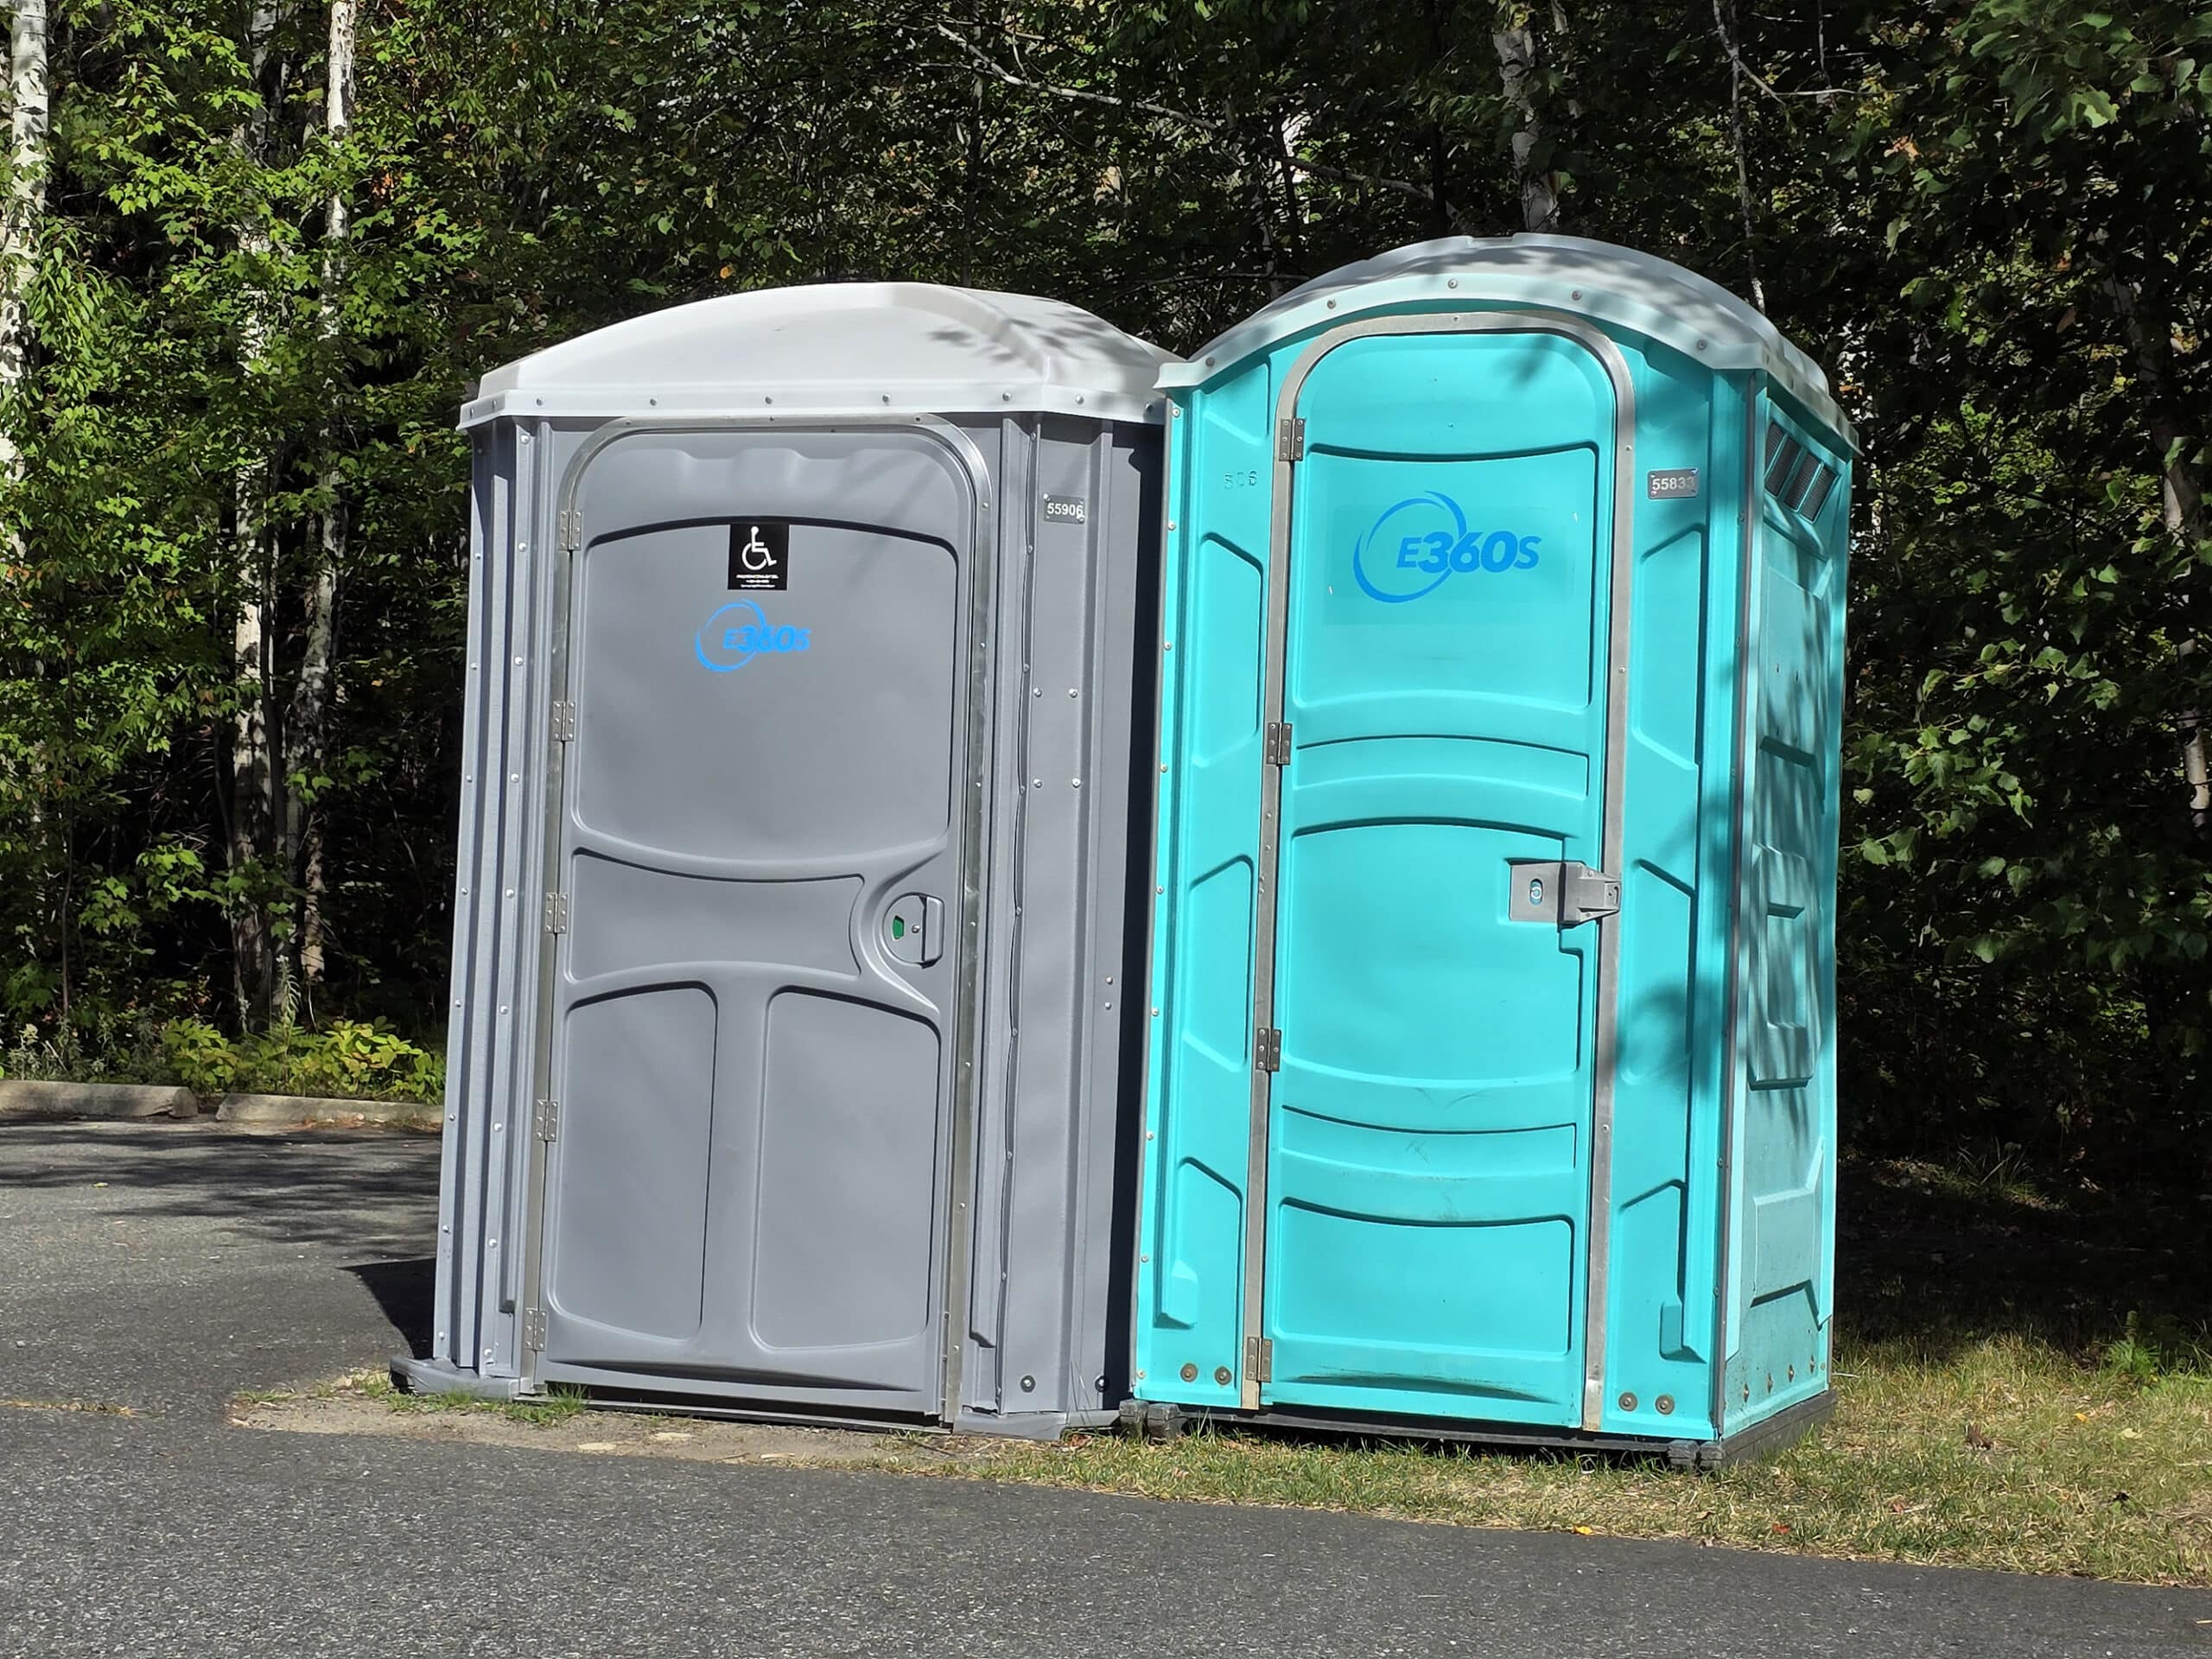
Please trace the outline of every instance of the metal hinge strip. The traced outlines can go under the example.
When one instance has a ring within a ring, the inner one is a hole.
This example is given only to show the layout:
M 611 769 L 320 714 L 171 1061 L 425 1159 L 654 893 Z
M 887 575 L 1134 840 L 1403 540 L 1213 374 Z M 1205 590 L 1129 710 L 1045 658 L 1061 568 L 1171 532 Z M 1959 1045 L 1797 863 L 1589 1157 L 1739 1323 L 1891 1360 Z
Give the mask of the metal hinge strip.
M 533 1351 L 542 1349 L 546 1338 L 546 1318 L 543 1306 L 532 1306 L 526 1311 L 524 1322 L 524 1342 L 525 1347 Z
M 1247 1338 L 1245 1374 L 1249 1380 L 1262 1382 L 1272 1381 L 1273 1341 L 1261 1337 Z
M 1304 457 L 1306 447 L 1306 422 L 1304 417 L 1281 418 L 1278 429 L 1278 460 L 1296 462 Z
M 1280 1028 L 1259 1027 L 1256 1033 L 1255 1053 L 1259 1069 L 1271 1073 L 1280 1070 L 1282 1039 Z
M 566 932 L 569 924 L 569 907 L 565 894 L 556 892 L 549 892 L 544 898 L 544 926 L 547 932 L 557 935 Z
M 1265 728 L 1264 745 L 1266 763 L 1280 767 L 1288 765 L 1292 750 L 1293 728 L 1289 722 L 1270 721 Z
M 534 1129 L 537 1139 L 546 1142 L 553 1142 L 558 1136 L 560 1104 L 556 1099 L 547 1098 L 536 1101 L 533 1115 Z
M 574 741 L 576 733 L 576 708 L 573 702 L 560 699 L 552 704 L 550 722 L 552 740 L 559 744 Z

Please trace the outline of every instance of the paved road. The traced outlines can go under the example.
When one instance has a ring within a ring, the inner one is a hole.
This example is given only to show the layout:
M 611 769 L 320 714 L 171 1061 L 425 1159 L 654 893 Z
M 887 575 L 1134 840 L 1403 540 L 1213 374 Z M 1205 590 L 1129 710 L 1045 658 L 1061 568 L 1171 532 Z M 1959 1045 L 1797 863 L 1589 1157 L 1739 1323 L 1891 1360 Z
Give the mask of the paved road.
M 435 1147 L 415 1138 L 236 1136 L 188 1126 L 0 1126 L 0 1399 L 124 1403 L 136 1417 L 0 1406 L 0 1656 L 355 1655 L 639 1656 L 759 1655 L 1200 1656 L 1682 1656 L 2161 1655 L 2212 1659 L 2212 1595 L 1967 1573 L 1940 1573 L 1550 1535 L 1516 1535 L 847 1472 L 706 1466 L 404 1440 L 264 1433 L 226 1427 L 223 1404 L 237 1389 L 321 1378 L 416 1339 L 428 1296 Z

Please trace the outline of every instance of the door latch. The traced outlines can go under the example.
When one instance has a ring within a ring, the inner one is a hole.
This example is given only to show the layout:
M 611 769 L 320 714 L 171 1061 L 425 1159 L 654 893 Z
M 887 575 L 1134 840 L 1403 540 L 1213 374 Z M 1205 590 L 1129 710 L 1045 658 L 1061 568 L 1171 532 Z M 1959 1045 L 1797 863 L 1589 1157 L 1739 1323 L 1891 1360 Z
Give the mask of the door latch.
M 1621 879 L 1594 869 L 1580 861 L 1516 861 L 1510 863 L 1509 920 L 1548 923 L 1567 929 L 1618 913 L 1621 907 Z

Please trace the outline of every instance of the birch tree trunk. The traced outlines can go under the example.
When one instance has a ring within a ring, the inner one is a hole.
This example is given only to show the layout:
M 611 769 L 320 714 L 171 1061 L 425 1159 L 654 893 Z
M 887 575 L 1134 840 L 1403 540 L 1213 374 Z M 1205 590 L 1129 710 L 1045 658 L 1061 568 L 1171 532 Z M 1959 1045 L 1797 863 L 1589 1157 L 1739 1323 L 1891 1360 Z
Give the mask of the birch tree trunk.
M 24 480 L 26 464 L 22 425 L 28 418 L 33 327 L 29 296 L 36 275 L 47 202 L 50 89 L 48 0 L 16 0 L 10 23 L 9 71 L 11 118 L 6 195 L 0 206 L 0 487 L 11 491 Z M 71 975 L 68 946 L 71 921 L 70 846 L 65 822 L 58 849 L 60 880 L 53 887 L 53 922 L 60 971 L 60 1035 L 65 1046 L 70 1039 Z M 3 558 L 25 604 L 32 603 L 37 580 L 29 569 L 31 552 L 20 512 L 10 511 Z M 45 798 L 50 756 L 34 753 L 28 813 L 34 844 L 45 850 L 52 828 Z M 33 662 L 27 676 L 44 687 L 46 664 Z M 53 875 L 41 857 L 41 885 L 47 886 Z
M 232 921 L 234 990 L 241 1025 L 251 1028 L 281 1008 L 283 1001 L 266 885 L 265 852 L 276 817 L 277 782 L 269 734 L 275 575 L 273 543 L 261 508 L 271 480 L 270 459 L 243 467 L 234 483 L 237 600 L 232 625 L 232 658 L 238 702 L 231 735 L 227 854 L 231 874 L 247 876 L 247 890 L 232 896 Z M 281 94 L 282 68 L 270 61 L 278 16 L 273 0 L 255 0 L 248 24 L 247 53 L 262 97 L 233 134 L 233 142 L 250 169 L 266 163 L 271 113 Z M 265 356 L 270 330 L 268 300 L 257 274 L 271 251 L 270 235 L 257 206 L 237 228 L 236 243 L 246 270 L 239 352 L 241 379 L 251 385 Z
M 334 696 L 335 613 L 339 573 L 347 545 L 346 506 L 336 458 L 341 436 L 336 419 L 343 377 L 334 355 L 342 325 L 341 300 L 349 213 L 341 174 L 326 202 L 319 325 L 323 344 L 334 365 L 325 391 L 324 463 L 319 483 L 327 503 L 320 514 L 302 605 L 304 637 L 302 658 L 283 726 L 284 781 L 281 855 L 285 870 L 299 872 L 302 906 L 294 943 L 300 993 L 309 998 L 324 967 L 321 943 L 322 857 L 317 825 L 297 780 L 315 776 L 323 760 L 329 709 Z M 340 153 L 353 118 L 357 0 L 331 0 L 327 44 L 324 129 L 333 164 L 340 166 Z
M 1500 27 L 1492 33 L 1493 48 L 1499 63 L 1503 96 L 1518 115 L 1519 124 L 1511 141 L 1510 152 L 1522 210 L 1522 229 L 1529 232 L 1556 231 L 1560 219 L 1558 174 L 1535 167 L 1535 157 L 1544 135 L 1534 85 L 1538 65 L 1539 45 L 1530 6 L 1509 3 L 1499 9 Z M 1564 18 L 1554 17 L 1555 25 L 1563 26 Z
M 0 424 L 0 466 L 10 484 L 20 479 L 24 461 L 13 424 L 29 369 L 31 328 L 28 294 L 35 276 L 46 200 L 49 99 L 47 0 L 16 0 L 10 24 L 10 87 L 12 113 L 8 187 L 4 209 L 0 209 L 0 407 L 7 416 Z M 10 528 L 12 562 L 20 564 L 22 545 L 21 529 Z

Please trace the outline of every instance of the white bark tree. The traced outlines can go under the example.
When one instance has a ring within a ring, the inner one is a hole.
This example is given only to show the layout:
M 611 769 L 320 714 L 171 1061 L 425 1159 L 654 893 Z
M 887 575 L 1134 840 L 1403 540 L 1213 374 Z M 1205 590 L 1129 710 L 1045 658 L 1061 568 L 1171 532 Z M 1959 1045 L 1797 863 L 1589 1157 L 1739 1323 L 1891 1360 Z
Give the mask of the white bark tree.
M 1518 124 L 1511 141 L 1510 152 L 1522 210 L 1522 229 L 1531 232 L 1557 230 L 1560 216 L 1560 180 L 1557 172 L 1535 166 L 1535 156 L 1544 137 L 1536 91 L 1540 48 L 1531 6 L 1510 0 L 1499 8 L 1498 25 L 1491 35 L 1505 99 L 1517 113 Z M 1555 4 L 1551 17 L 1554 35 L 1564 33 L 1567 20 Z
M 301 995 L 310 998 L 323 969 L 321 901 L 323 878 L 320 825 L 297 781 L 315 774 L 323 759 L 329 708 L 334 696 L 335 615 L 339 574 L 346 548 L 347 522 L 342 477 L 334 459 L 327 459 L 319 481 L 327 502 L 320 515 L 303 601 L 304 651 L 284 723 L 285 778 L 283 848 L 287 869 L 298 863 L 302 899 L 297 946 Z M 326 201 L 319 325 L 326 348 L 334 350 L 342 326 L 341 296 L 349 218 L 340 152 L 353 118 L 357 16 L 355 0 L 331 0 L 323 125 L 332 161 L 341 171 Z M 334 419 L 324 429 L 326 455 L 334 457 L 340 435 Z M 334 370 L 327 408 L 337 409 L 340 374 Z
M 8 411 L 0 426 L 0 464 L 10 482 L 20 477 L 23 455 L 13 427 L 16 404 L 29 373 L 31 331 L 29 296 L 36 270 L 41 230 L 46 206 L 49 98 L 47 0 L 16 0 L 10 32 L 10 89 L 11 124 L 6 197 L 0 212 L 0 408 Z M 10 539 L 19 563 L 22 543 L 21 529 L 10 527 Z
M 239 699 L 231 735 L 226 848 L 231 872 L 260 872 L 276 817 L 277 779 L 272 756 L 270 728 L 276 572 L 273 539 L 263 513 L 263 500 L 271 482 L 270 460 L 245 465 L 234 481 L 237 600 L 232 622 L 232 658 Z M 285 1011 L 271 915 L 256 881 L 252 891 L 232 897 L 232 924 L 234 990 L 242 1022 Z M 280 16 L 274 0 L 253 0 L 245 45 L 260 98 L 232 139 L 249 175 L 266 164 L 273 112 L 280 102 L 283 70 L 271 58 Z M 267 223 L 257 207 L 251 207 L 235 232 L 245 283 L 239 347 L 241 380 L 252 385 L 266 354 L 270 334 L 270 302 L 261 277 L 273 245 Z

